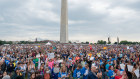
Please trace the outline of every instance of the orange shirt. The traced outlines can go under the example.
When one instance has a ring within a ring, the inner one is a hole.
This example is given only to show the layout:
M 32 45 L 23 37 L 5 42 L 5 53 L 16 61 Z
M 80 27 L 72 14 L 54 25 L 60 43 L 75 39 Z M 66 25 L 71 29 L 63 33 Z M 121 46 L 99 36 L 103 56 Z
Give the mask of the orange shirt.
M 79 60 L 80 58 L 81 57 L 76 57 L 75 60 Z

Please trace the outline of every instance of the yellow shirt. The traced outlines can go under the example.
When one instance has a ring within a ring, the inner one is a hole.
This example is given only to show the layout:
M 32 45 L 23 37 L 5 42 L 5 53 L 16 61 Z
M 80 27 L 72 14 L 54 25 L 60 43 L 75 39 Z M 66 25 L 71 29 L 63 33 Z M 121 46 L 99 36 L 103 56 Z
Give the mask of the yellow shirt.
M 91 57 L 93 55 L 90 53 L 87 55 Z
M 16 64 L 14 61 L 14 64 L 13 62 L 15 68 Z

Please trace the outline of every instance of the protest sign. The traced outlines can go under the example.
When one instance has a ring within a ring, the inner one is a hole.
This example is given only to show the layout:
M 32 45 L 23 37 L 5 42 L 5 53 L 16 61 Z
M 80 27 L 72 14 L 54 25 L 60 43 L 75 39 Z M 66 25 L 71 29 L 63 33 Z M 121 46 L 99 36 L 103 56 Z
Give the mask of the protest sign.
M 91 57 L 90 60 L 94 60 L 94 57 Z
M 134 52 L 134 48 L 132 47 L 130 47 L 131 52 Z
M 139 77 L 139 69 L 135 70 L 134 72 L 138 79 Z
M 127 49 L 129 49 L 129 46 L 127 46 Z
M 125 70 L 125 65 L 124 64 L 120 64 L 121 69 Z
M 58 60 L 59 63 L 62 63 L 64 61 L 62 60 Z
M 35 46 L 36 49 L 38 49 L 38 46 Z
M 53 59 L 54 57 L 54 53 L 48 53 L 48 57 L 49 59 Z
M 101 53 L 97 53 L 97 56 L 100 57 L 101 55 Z
M 133 68 L 133 66 L 129 65 L 127 65 L 129 73 L 130 72 L 132 72 Z

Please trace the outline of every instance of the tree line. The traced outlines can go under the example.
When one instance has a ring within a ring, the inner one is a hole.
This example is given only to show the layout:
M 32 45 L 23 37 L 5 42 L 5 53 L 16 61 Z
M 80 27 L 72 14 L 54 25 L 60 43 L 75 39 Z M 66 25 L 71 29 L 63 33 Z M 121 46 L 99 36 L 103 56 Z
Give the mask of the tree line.
M 132 44 L 130 45 L 134 44 L 132 45 L 139 44 L 140 44 L 140 42 L 136 42 L 124 40 L 119 42 L 115 42 L 112 44 L 120 44 L 129 45 Z M 111 44 L 111 42 L 107 42 L 102 40 L 98 40 L 97 43 L 98 44 Z
M 98 40 L 97 43 L 93 43 L 96 44 L 122 44 L 127 45 L 134 44 L 132 45 L 139 44 L 140 44 L 140 42 L 134 42 L 125 40 L 118 42 L 120 43 L 116 42 L 113 43 L 102 40 Z M 12 41 L 4 41 L 0 40 L 0 45 L 9 44 L 29 44 L 42 43 L 41 41 L 36 42 L 30 41 L 19 41 L 16 43 Z M 85 42 L 81 42 L 81 44 L 94 44 L 87 41 Z M 69 41 L 69 43 L 73 43 L 71 42 Z M 47 42 L 42 42 L 45 43 Z M 76 43 L 76 42 L 75 41 L 75 43 Z
M 0 40 L 0 45 L 9 44 L 33 44 L 35 42 L 27 41 L 21 41 L 17 42 L 9 41 L 4 41 Z

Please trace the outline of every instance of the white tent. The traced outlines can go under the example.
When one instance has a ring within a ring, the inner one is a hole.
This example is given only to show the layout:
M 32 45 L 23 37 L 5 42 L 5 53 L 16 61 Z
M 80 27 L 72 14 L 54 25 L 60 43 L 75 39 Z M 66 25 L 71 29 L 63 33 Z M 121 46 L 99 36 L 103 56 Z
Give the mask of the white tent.
M 44 45 L 53 45 L 49 42 Z

